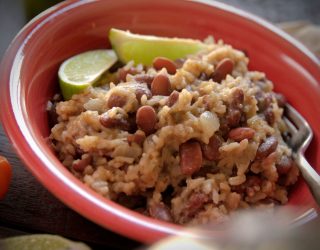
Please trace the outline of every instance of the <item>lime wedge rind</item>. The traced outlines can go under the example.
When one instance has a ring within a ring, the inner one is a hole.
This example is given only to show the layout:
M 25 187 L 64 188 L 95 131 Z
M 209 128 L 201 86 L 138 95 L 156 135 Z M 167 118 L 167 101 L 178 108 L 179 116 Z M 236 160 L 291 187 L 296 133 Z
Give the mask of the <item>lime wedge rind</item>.
M 70 99 L 73 95 L 81 92 L 88 87 L 94 84 L 102 75 L 105 72 L 112 66 L 115 64 L 118 59 L 116 53 L 112 50 L 92 50 L 74 56 L 70 58 L 63 62 L 59 69 L 58 73 L 61 91 L 64 98 L 66 100 Z

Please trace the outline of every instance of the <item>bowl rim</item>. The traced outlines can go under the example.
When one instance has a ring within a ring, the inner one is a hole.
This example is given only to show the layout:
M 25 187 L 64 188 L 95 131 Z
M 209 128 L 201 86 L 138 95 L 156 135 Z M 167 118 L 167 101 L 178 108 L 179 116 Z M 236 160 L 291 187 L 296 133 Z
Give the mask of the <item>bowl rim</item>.
M 28 124 L 24 121 L 22 108 L 19 100 L 17 105 L 12 101 L 20 98 L 19 93 L 14 93 L 11 87 L 11 82 L 19 82 L 19 64 L 24 56 L 22 51 L 29 37 L 33 35 L 35 31 L 51 19 L 67 11 L 92 2 L 91 0 L 77 0 L 63 2 L 48 9 L 30 21 L 16 36 L 5 53 L 0 66 L 0 78 L 2 79 L 4 91 L 0 91 L 0 106 L 7 112 L 0 112 L 0 117 L 4 129 L 19 156 L 32 174 L 52 193 L 65 204 L 85 217 L 94 222 L 128 237 L 147 243 L 153 242 L 169 234 L 197 237 L 193 233 L 185 230 L 180 226 L 174 225 L 170 223 L 162 222 L 139 214 L 133 211 L 123 207 L 114 202 L 105 199 L 88 188 L 84 188 L 80 181 L 75 178 L 72 181 L 50 162 L 48 156 L 41 151 L 28 128 Z M 205 5 L 211 8 L 215 8 L 247 20 L 270 31 L 276 36 L 295 47 L 316 66 L 320 69 L 320 61 L 306 47 L 286 33 L 267 21 L 255 15 L 220 2 L 205 0 L 182 0 Z M 91 205 L 97 208 L 96 214 L 92 213 Z M 47 183 L 48 178 L 55 179 L 55 182 Z M 65 186 L 64 190 L 56 187 L 60 185 Z M 215 232 L 214 235 L 218 236 L 220 232 Z M 308 216 L 301 219 L 311 218 L 309 214 Z

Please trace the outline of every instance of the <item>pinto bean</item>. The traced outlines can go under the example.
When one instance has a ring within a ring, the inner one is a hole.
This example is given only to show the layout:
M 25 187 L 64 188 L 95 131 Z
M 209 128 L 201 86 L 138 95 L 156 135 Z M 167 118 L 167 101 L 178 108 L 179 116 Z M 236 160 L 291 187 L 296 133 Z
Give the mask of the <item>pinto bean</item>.
M 272 101 L 272 95 L 269 93 L 265 93 L 261 91 L 257 93 L 255 97 L 257 99 L 259 112 L 263 112 L 264 111 L 271 105 Z
M 139 74 L 134 77 L 135 81 L 141 83 L 145 83 L 150 87 L 152 82 L 154 78 L 155 77 L 147 74 Z
M 204 205 L 209 199 L 207 195 L 203 193 L 196 192 L 191 195 L 186 204 L 185 212 L 188 217 L 193 217 Z
M 264 116 L 266 121 L 267 121 L 268 124 L 272 126 L 274 124 L 275 120 L 275 116 L 273 110 L 271 106 L 269 106 L 264 112 Z
M 175 63 L 171 60 L 167 58 L 163 57 L 156 57 L 153 61 L 153 67 L 157 70 L 161 70 L 162 68 L 166 68 L 167 72 L 170 74 L 175 74 L 176 72 L 177 67 Z
M 242 89 L 237 88 L 232 92 L 232 96 L 231 107 L 232 107 L 236 109 L 241 109 L 242 107 L 242 105 L 244 101 L 244 93 Z
M 229 138 L 235 141 L 239 142 L 245 139 L 252 139 L 255 134 L 255 130 L 252 129 L 247 127 L 241 127 L 233 129 L 229 132 Z
M 126 104 L 127 100 L 125 96 L 121 96 L 117 94 L 114 93 L 110 95 L 108 100 L 107 104 L 109 108 L 118 107 L 122 107 Z
M 163 74 L 158 74 L 158 75 L 154 77 L 154 79 L 151 84 L 151 91 L 153 95 L 158 95 L 169 96 L 171 92 L 171 84 L 169 79 L 168 76 L 167 76 Z
M 121 67 L 118 71 L 118 76 L 119 80 L 125 82 L 126 80 L 126 76 L 128 73 L 128 71 L 122 68 Z
M 259 160 L 261 160 L 265 158 L 269 155 L 275 151 L 278 145 L 278 139 L 273 136 L 269 136 L 263 143 L 262 142 L 258 148 L 256 155 L 256 159 Z
M 204 158 L 211 161 L 218 160 L 219 156 L 220 156 L 219 149 L 222 144 L 222 139 L 216 135 L 214 135 L 209 139 L 209 143 L 207 144 L 201 143 L 201 147 L 203 156 Z
M 146 133 L 147 135 L 151 134 L 154 131 L 156 123 L 157 123 L 157 116 L 155 111 L 153 107 L 149 106 L 142 106 L 137 110 L 136 117 L 136 123 L 140 129 Z
M 211 77 L 213 81 L 220 83 L 223 79 L 225 79 L 227 75 L 232 73 L 234 65 L 233 61 L 231 59 L 227 58 L 224 59 L 218 63 L 214 72 Z
M 202 155 L 200 143 L 195 141 L 188 141 L 180 145 L 179 149 L 180 159 L 180 168 L 182 173 L 186 175 L 191 175 L 196 172 L 201 168 L 202 162 Z
M 140 104 L 141 100 L 141 97 L 144 95 L 146 95 L 147 99 L 150 99 L 152 96 L 152 94 L 150 90 L 146 87 L 142 87 L 143 85 L 139 87 L 138 85 L 135 91 L 136 98 Z
M 176 59 L 174 62 L 177 68 L 182 68 L 186 60 L 185 58 L 178 58 L 180 59 Z
M 101 124 L 102 125 L 107 128 L 118 128 L 125 131 L 129 131 L 131 126 L 130 127 L 130 123 L 126 119 L 122 118 L 111 118 L 107 112 L 101 115 L 99 120 Z
M 153 204 L 149 206 L 149 213 L 151 217 L 161 220 L 169 222 L 171 222 L 173 221 L 172 216 L 169 209 L 165 204 L 161 202 L 162 203 Z
M 226 116 L 227 123 L 230 128 L 233 128 L 238 126 L 240 122 L 241 118 L 241 111 L 238 109 L 233 108 L 229 108 Z
M 227 117 L 220 117 L 219 119 L 220 123 L 219 132 L 224 139 L 227 139 L 229 131 L 230 131 L 230 126 L 229 128 L 228 122 L 226 118 Z
M 264 92 L 260 90 L 261 91 L 258 91 L 255 95 L 255 99 L 256 99 L 259 112 L 261 112 L 262 109 L 263 111 L 264 103 Z
M 92 156 L 88 155 L 85 155 L 81 158 L 83 159 L 79 159 L 73 162 L 72 167 L 75 171 L 79 172 L 83 172 L 86 166 L 90 165 L 92 161 Z
M 167 104 L 170 108 L 171 107 L 178 101 L 179 97 L 179 92 L 175 90 L 170 94 L 170 95 L 168 99 Z
M 127 140 L 130 145 L 134 142 L 135 143 L 136 143 L 141 146 L 143 143 L 146 137 L 144 133 L 145 132 L 139 131 L 138 130 L 135 134 L 129 135 L 127 136 Z
M 292 159 L 287 156 L 283 155 L 280 160 L 276 165 L 277 171 L 280 174 L 278 175 L 283 175 L 288 173 L 291 169 L 293 165 L 293 163 L 294 163 Z

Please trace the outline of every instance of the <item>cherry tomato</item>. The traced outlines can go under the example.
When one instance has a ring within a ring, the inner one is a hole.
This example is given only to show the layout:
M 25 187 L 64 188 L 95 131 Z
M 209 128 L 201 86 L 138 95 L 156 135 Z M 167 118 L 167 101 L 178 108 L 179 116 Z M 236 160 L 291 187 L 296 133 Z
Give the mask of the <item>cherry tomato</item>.
M 0 199 L 2 199 L 5 195 L 8 189 L 12 174 L 12 170 L 10 165 L 6 158 L 1 156 L 0 157 Z

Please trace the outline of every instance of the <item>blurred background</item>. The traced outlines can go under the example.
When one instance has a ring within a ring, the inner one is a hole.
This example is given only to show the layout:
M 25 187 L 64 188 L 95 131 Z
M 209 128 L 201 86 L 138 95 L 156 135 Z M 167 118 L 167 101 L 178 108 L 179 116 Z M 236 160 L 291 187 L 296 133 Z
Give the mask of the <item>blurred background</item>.
M 223 2 L 240 8 L 246 10 L 266 19 L 267 20 L 276 23 L 300 20 L 307 21 L 316 24 L 320 24 L 320 0 L 238 0 L 219 0 L 219 2 Z M 3 55 L 10 42 L 21 28 L 23 27 L 26 22 L 43 10 L 59 2 L 59 0 L 0 0 L 0 59 Z

